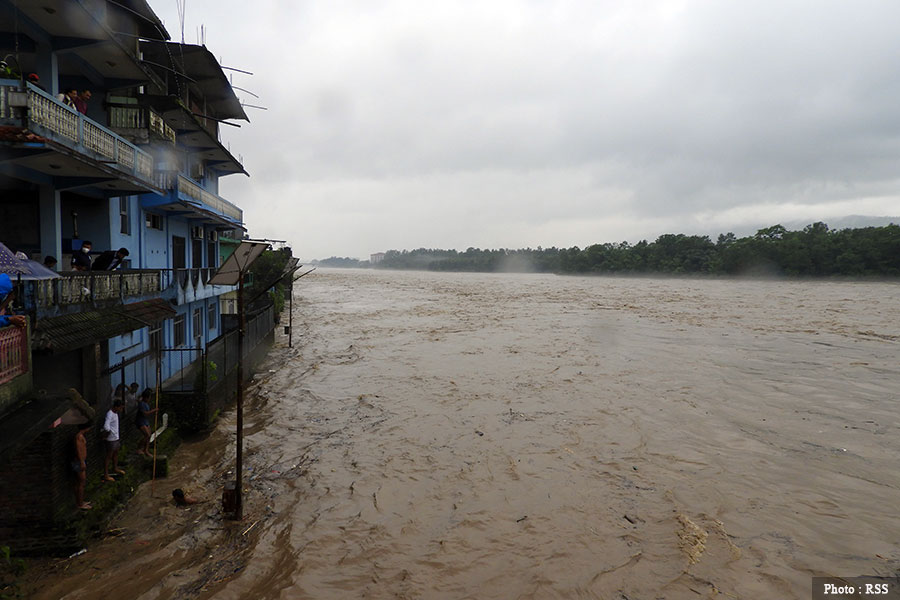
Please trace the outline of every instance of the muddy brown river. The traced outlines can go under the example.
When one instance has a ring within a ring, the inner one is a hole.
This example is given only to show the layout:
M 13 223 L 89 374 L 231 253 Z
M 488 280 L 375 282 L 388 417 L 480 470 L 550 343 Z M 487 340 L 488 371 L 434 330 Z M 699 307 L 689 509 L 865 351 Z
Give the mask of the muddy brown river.
M 108 535 L 74 559 L 48 562 L 34 585 L 34 598 L 113 599 L 123 598 L 502 599 L 809 598 L 812 575 L 900 575 L 900 285 L 872 283 L 596 278 L 319 269 L 296 284 L 294 349 L 282 335 L 249 390 L 246 414 L 246 516 L 240 524 L 221 520 L 219 497 L 234 460 L 234 414 L 226 414 L 211 434 L 184 443 L 172 462 L 170 479 L 143 485 Z M 168 502 L 174 486 L 210 501 L 182 510 Z

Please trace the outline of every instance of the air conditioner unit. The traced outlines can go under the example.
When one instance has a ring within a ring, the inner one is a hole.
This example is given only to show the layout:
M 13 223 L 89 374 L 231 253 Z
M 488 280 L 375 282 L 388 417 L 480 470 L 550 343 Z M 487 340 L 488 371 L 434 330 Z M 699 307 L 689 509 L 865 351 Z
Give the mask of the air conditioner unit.
M 204 234 L 202 226 L 191 227 L 191 239 L 204 239 Z
M 212 230 L 208 232 L 208 237 L 209 241 L 213 241 L 213 242 L 218 240 L 218 233 L 216 230 Z

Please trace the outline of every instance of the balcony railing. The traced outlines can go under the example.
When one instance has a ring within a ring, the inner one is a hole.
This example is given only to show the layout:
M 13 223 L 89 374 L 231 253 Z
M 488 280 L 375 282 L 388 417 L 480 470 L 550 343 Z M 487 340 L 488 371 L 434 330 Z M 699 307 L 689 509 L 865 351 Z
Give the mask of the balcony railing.
M 211 193 L 187 178 L 183 176 L 179 175 L 177 179 L 178 190 L 187 196 L 212 208 L 214 211 L 229 217 L 239 222 L 242 222 L 242 210 L 233 204 L 215 194 Z
M 231 289 L 231 286 L 208 286 L 208 280 L 217 272 L 217 267 L 203 268 L 153 269 L 135 269 L 131 270 L 82 272 L 71 271 L 60 273 L 61 277 L 53 279 L 22 282 L 25 292 L 25 310 L 33 311 L 39 316 L 54 312 L 54 307 L 62 308 L 108 301 L 119 302 L 146 296 L 170 294 L 172 298 L 179 302 L 215 296 Z
M 109 104 L 109 123 L 111 128 L 132 129 L 147 129 L 154 134 L 173 143 L 177 142 L 174 129 L 165 123 L 164 119 L 151 108 L 133 104 Z
M 99 155 L 101 161 L 145 181 L 152 182 L 154 169 L 153 157 L 126 140 L 30 84 L 23 90 L 15 80 L 1 80 L 0 85 L 0 121 L 18 121 L 16 112 L 27 108 L 27 121 L 29 129 L 36 125 L 49 133 L 48 137 L 77 151 Z
M 29 347 L 27 331 L 26 327 L 10 326 L 0 328 L 0 385 L 5 384 L 20 375 L 27 373 L 29 369 Z
M 237 206 L 215 194 L 204 189 L 200 185 L 181 175 L 173 172 L 159 171 L 155 175 L 155 183 L 157 187 L 179 193 L 194 201 L 204 205 L 219 214 L 227 217 L 239 223 L 243 223 L 243 211 Z
M 167 270 L 159 269 L 143 269 L 106 272 L 101 271 L 91 272 L 64 272 L 60 278 L 45 280 L 24 282 L 34 288 L 33 298 L 38 309 L 108 300 L 123 300 L 130 297 L 159 293 L 168 286 L 170 278 L 167 274 Z

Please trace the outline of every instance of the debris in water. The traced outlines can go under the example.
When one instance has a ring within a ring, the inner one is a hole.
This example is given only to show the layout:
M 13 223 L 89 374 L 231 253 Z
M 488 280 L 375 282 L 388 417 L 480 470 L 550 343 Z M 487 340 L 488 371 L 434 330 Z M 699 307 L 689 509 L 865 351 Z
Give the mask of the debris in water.
M 252 530 L 259 521 L 255 521 L 254 523 L 250 525 L 247 529 L 242 532 L 242 536 L 244 536 L 251 530 Z
M 624 519 L 628 521 L 628 522 L 632 524 L 636 524 L 636 520 L 628 515 L 626 514 L 622 516 L 624 517 Z
M 68 558 L 69 559 L 85 554 L 87 551 L 86 547 L 70 555 Z
M 517 524 L 518 523 L 522 522 L 528 518 L 527 515 L 524 516 L 516 520 Z
M 705 550 L 705 544 L 709 534 L 692 521 L 684 514 L 679 514 L 677 518 L 682 528 L 677 534 L 679 538 L 679 545 L 688 558 L 691 564 L 697 563 Z
M 480 436 L 483 436 L 484 434 L 483 432 L 479 430 L 475 430 L 475 433 Z

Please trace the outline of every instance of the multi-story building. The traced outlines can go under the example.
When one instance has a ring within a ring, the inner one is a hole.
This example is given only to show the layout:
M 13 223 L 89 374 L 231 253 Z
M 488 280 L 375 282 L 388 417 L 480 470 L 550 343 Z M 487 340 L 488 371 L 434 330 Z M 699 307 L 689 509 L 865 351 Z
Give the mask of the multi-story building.
M 145 0 L 0 0 L 0 54 L 7 66 L 0 73 L 0 242 L 39 261 L 50 255 L 58 259 L 59 279 L 18 282 L 20 310 L 28 317 L 28 328 L 0 328 L 0 536 L 21 526 L 41 526 L 72 510 L 71 483 L 65 471 L 73 429 L 59 419 L 71 408 L 67 390 L 76 389 L 101 416 L 110 404 L 110 391 L 119 381 L 152 388 L 158 375 L 173 388 L 183 389 L 185 377 L 195 377 L 203 351 L 223 334 L 218 297 L 234 288 L 207 284 L 219 264 L 220 238 L 241 239 L 245 231 L 241 209 L 218 195 L 219 177 L 247 172 L 219 137 L 221 123 L 248 119 L 221 66 L 205 46 L 171 43 L 164 27 Z M 129 250 L 124 267 L 115 271 L 70 272 L 70 260 L 89 239 L 95 260 L 103 250 Z M 63 95 L 70 89 L 92 92 L 84 112 L 68 105 Z

